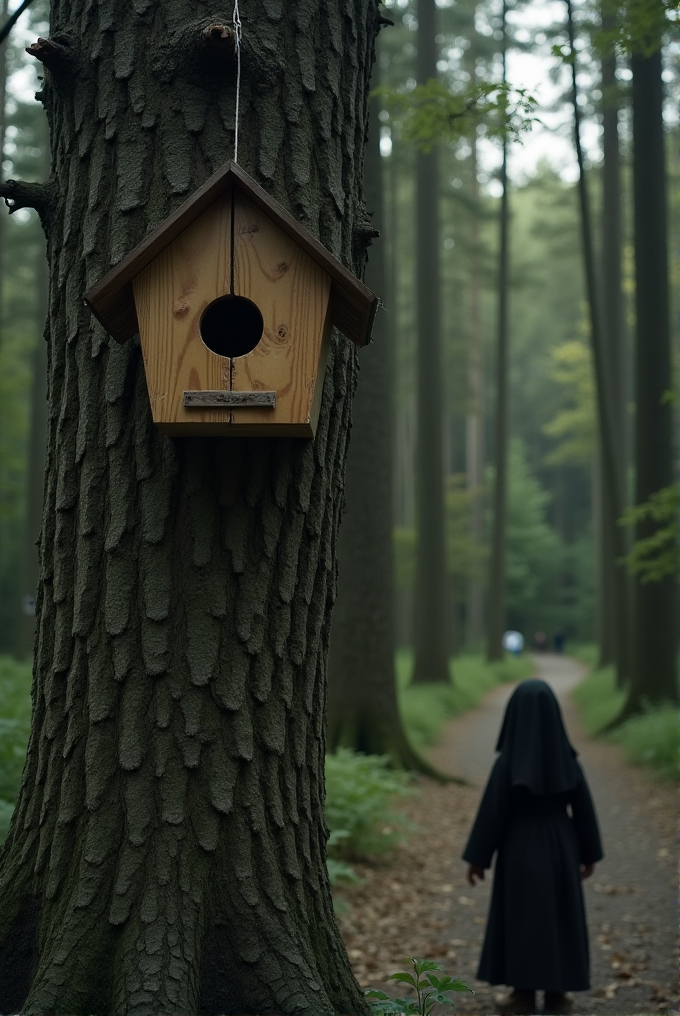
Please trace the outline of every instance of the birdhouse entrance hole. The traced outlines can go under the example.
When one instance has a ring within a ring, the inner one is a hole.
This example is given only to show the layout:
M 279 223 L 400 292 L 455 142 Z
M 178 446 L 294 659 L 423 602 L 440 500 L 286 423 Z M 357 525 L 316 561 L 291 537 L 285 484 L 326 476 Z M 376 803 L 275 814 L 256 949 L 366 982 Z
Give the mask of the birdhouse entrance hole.
M 243 356 L 251 352 L 258 344 L 263 334 L 264 324 L 262 314 L 254 302 L 242 296 L 228 295 L 212 301 L 202 314 L 199 329 L 203 343 L 213 352 L 219 356 L 231 358 Z

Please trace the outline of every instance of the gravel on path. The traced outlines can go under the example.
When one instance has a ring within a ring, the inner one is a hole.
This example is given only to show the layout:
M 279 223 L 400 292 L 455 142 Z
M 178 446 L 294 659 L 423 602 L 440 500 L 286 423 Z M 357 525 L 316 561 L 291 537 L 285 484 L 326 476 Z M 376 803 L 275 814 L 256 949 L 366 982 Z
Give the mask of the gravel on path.
M 362 986 L 383 987 L 387 975 L 402 968 L 405 956 L 436 959 L 447 972 L 468 981 L 477 994 L 459 996 L 459 1014 L 489 1014 L 495 1012 L 494 998 L 503 990 L 475 980 L 490 896 L 491 874 L 473 889 L 465 880 L 466 865 L 460 859 L 494 756 L 494 748 L 505 706 L 514 686 L 505 685 L 492 692 L 477 709 L 448 722 L 438 747 L 430 752 L 431 760 L 442 770 L 465 778 L 469 783 L 440 785 L 419 778 L 414 795 L 403 809 L 417 828 L 396 851 L 390 863 L 355 865 L 364 883 L 341 892 L 349 908 L 340 923 L 355 973 Z M 549 682 L 560 700 L 566 725 L 586 772 L 600 821 L 605 857 L 584 885 L 591 951 L 591 991 L 575 995 L 575 1014 L 656 1014 L 677 1012 L 677 880 L 675 873 L 677 805 L 675 788 L 654 782 L 645 770 L 625 764 L 620 747 L 586 737 L 569 693 L 584 674 L 578 662 L 559 656 L 544 654 L 535 657 L 536 674 Z

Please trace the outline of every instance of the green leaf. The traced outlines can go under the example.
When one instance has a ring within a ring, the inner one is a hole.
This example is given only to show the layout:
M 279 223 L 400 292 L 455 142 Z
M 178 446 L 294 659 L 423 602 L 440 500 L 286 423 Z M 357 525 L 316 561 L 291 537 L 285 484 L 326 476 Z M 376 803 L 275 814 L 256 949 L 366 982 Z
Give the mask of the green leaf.
M 443 970 L 436 962 L 409 957 L 409 958 L 415 969 L 418 976 L 426 971 L 435 970 Z
M 474 994 L 474 990 L 465 982 L 459 979 L 452 979 L 446 978 L 447 983 L 446 986 L 441 985 L 441 990 L 458 992 L 467 991 Z
M 366 989 L 364 993 L 367 998 L 374 998 L 376 999 L 387 1000 L 391 997 L 384 992 L 378 989 Z
M 433 996 L 435 1002 L 439 1004 L 447 1005 L 454 1008 L 455 1004 L 448 996 L 438 993 Z
M 412 987 L 416 988 L 416 981 L 412 975 L 408 973 L 402 972 L 391 974 L 388 979 L 393 979 L 393 980 L 410 984 Z

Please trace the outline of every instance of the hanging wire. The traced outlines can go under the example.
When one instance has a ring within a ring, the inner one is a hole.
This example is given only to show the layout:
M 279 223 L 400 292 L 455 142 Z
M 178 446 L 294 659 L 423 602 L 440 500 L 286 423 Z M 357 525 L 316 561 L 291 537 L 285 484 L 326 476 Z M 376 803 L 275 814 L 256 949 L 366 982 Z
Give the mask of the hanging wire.
M 236 56 L 237 66 L 235 109 L 234 153 L 234 163 L 238 161 L 239 119 L 240 91 L 241 67 L 241 51 L 242 25 L 240 17 L 239 4 L 238 0 L 234 0 L 233 21 Z

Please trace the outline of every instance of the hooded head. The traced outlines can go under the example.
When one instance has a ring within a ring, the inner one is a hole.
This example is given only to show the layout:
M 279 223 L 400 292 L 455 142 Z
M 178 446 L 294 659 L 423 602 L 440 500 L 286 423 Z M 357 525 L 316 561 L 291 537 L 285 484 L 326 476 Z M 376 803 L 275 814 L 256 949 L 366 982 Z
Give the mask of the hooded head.
M 527 786 L 535 794 L 550 794 L 563 792 L 575 788 L 577 777 L 576 752 L 570 743 L 565 730 L 558 701 L 549 685 L 539 678 L 521 682 L 514 691 L 507 705 L 496 748 L 509 766 L 511 786 Z

